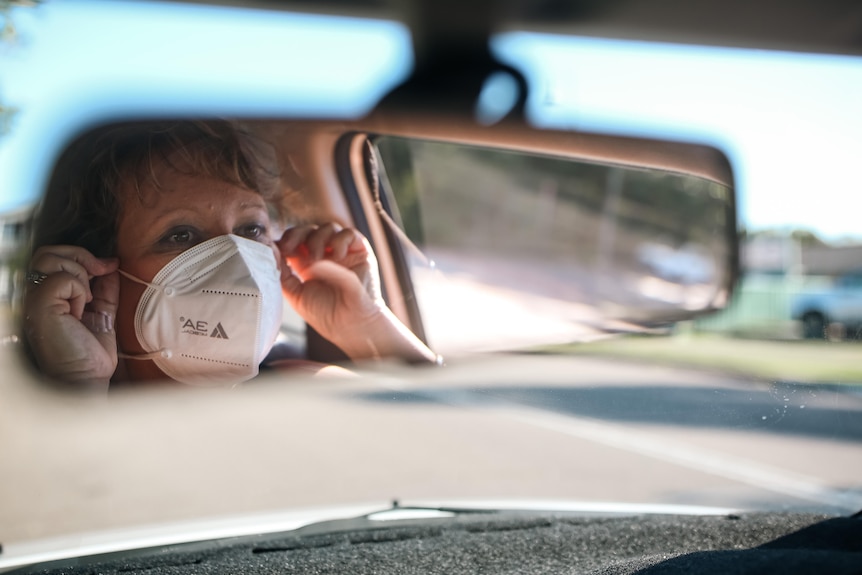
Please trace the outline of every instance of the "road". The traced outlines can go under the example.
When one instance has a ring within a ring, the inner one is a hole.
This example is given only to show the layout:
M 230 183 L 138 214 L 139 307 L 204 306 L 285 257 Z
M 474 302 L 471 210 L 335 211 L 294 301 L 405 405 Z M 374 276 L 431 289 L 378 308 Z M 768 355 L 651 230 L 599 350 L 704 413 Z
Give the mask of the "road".
M 124 394 L 102 401 L 38 392 L 12 357 L 5 357 L 0 413 L 0 539 L 8 550 L 24 540 L 129 526 L 321 506 L 390 501 L 547 499 L 551 500 L 709 505 L 747 509 L 793 507 L 862 509 L 862 395 L 830 388 L 770 385 L 699 372 L 599 359 L 526 356 L 492 356 L 451 364 L 444 369 L 389 368 L 369 376 L 308 382 L 274 373 L 237 392 L 185 391 Z

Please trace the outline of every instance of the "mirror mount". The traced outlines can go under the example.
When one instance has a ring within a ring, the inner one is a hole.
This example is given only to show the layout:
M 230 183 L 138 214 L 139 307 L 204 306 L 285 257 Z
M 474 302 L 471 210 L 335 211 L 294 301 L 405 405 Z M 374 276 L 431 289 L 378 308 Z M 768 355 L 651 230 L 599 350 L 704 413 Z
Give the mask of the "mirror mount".
M 388 94 L 377 104 L 374 114 L 408 110 L 438 113 L 473 115 L 483 93 L 492 77 L 502 75 L 509 79 L 511 99 L 500 119 L 523 121 L 528 89 L 527 81 L 520 71 L 496 59 L 489 49 L 494 23 L 488 21 L 487 14 L 493 14 L 494 0 L 478 0 L 467 9 L 461 0 L 442 0 L 434 3 L 426 2 L 415 3 L 407 19 L 412 32 L 416 62 L 411 76 Z M 451 14 L 459 14 L 458 18 L 453 18 Z

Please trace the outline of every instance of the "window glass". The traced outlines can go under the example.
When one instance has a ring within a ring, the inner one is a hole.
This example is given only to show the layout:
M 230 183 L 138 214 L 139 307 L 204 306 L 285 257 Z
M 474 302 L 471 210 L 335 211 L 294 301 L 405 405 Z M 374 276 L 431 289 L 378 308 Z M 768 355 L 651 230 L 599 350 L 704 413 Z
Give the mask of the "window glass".
M 677 174 L 572 161 L 566 159 L 443 143 L 386 137 L 376 140 L 385 175 L 384 185 L 391 193 L 399 224 L 419 250 L 407 250 L 416 296 L 430 344 L 447 353 L 508 348 L 587 338 L 608 327 L 607 320 L 633 319 L 639 311 L 656 311 L 681 304 L 688 309 L 708 307 L 724 282 L 727 243 L 729 190 L 716 182 Z

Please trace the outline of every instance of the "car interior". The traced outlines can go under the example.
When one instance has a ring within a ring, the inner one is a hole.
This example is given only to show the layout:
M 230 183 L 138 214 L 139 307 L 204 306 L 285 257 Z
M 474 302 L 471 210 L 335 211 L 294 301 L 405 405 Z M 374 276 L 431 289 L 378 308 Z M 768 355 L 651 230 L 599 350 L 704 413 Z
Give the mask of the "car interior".
M 850 1 L 770 0 L 753 5 L 742 0 L 689 3 L 667 0 L 645 3 L 636 0 L 512 2 L 485 0 L 466 6 L 458 2 L 388 2 L 381 0 L 311 2 L 294 0 L 289 10 L 357 15 L 396 14 L 412 27 L 416 56 L 416 71 L 365 117 L 352 120 L 254 115 L 225 118 L 270 147 L 281 172 L 283 226 L 332 221 L 358 230 L 369 240 L 378 264 L 383 297 L 395 316 L 439 356 L 436 366 L 406 366 L 397 358 L 385 358 L 393 365 L 356 362 L 286 308 L 280 334 L 258 387 L 271 387 L 280 370 L 295 360 L 343 365 L 362 376 L 430 372 L 465 355 L 480 353 L 494 362 L 498 351 L 540 354 L 546 345 L 600 340 L 616 334 L 667 333 L 674 325 L 727 307 L 741 274 L 735 171 L 724 151 L 701 143 L 539 128 L 528 122 L 526 82 L 519 72 L 490 55 L 488 36 L 501 29 L 535 29 L 577 35 L 862 55 L 862 6 Z M 27 573 L 377 573 L 386 572 L 521 573 L 859 573 L 862 548 L 859 514 L 838 517 L 820 512 L 619 516 L 605 512 L 497 514 L 476 508 L 417 508 L 439 514 L 434 521 L 404 520 L 385 525 L 369 512 L 348 521 L 323 521 L 287 533 L 279 529 L 183 542 L 157 539 L 140 549 L 98 547 L 87 557 L 47 555 L 43 562 L 0 564 L 0 571 Z M 130 122 L 153 121 L 157 118 L 124 117 L 107 124 L 84 127 L 59 156 L 34 221 L 50 226 L 69 162 L 78 161 L 76 145 L 91 132 Z M 355 397 L 381 397 L 407 407 L 434 401 L 434 395 L 393 385 L 373 393 L 360 387 Z M 165 411 L 155 428 L 190 406 L 189 396 L 140 397 Z M 53 394 L 63 387 L 28 364 L 27 372 Z M 544 234 L 574 248 L 562 255 L 532 238 Z M 282 10 L 280 1 L 226 2 L 215 3 Z M 111 417 L 142 422 L 145 417 L 127 405 Z M 504 85 L 503 97 L 482 100 L 497 79 Z M 303 380 L 296 387 L 300 399 L 321 383 Z M 210 422 L 224 430 L 254 418 Z M 287 406 L 283 418 L 300 417 L 300 408 Z M 250 389 L 245 405 L 257 405 Z M 214 119 L 205 114 L 182 119 Z

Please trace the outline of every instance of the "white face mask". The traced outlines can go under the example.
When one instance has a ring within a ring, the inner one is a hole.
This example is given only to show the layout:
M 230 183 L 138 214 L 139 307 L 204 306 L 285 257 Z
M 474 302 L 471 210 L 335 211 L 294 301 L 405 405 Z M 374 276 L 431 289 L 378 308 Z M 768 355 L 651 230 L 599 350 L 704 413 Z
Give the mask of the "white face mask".
M 146 282 L 120 270 L 120 274 L 147 287 L 138 304 L 135 316 L 135 331 L 138 341 L 147 353 L 140 355 L 118 354 L 126 359 L 151 359 L 168 377 L 187 384 L 212 386 L 237 383 L 257 376 L 259 364 L 272 348 L 281 324 L 283 303 L 278 266 L 271 248 L 261 243 L 233 235 L 224 235 L 208 240 L 181 253 L 157 273 L 151 282 Z

